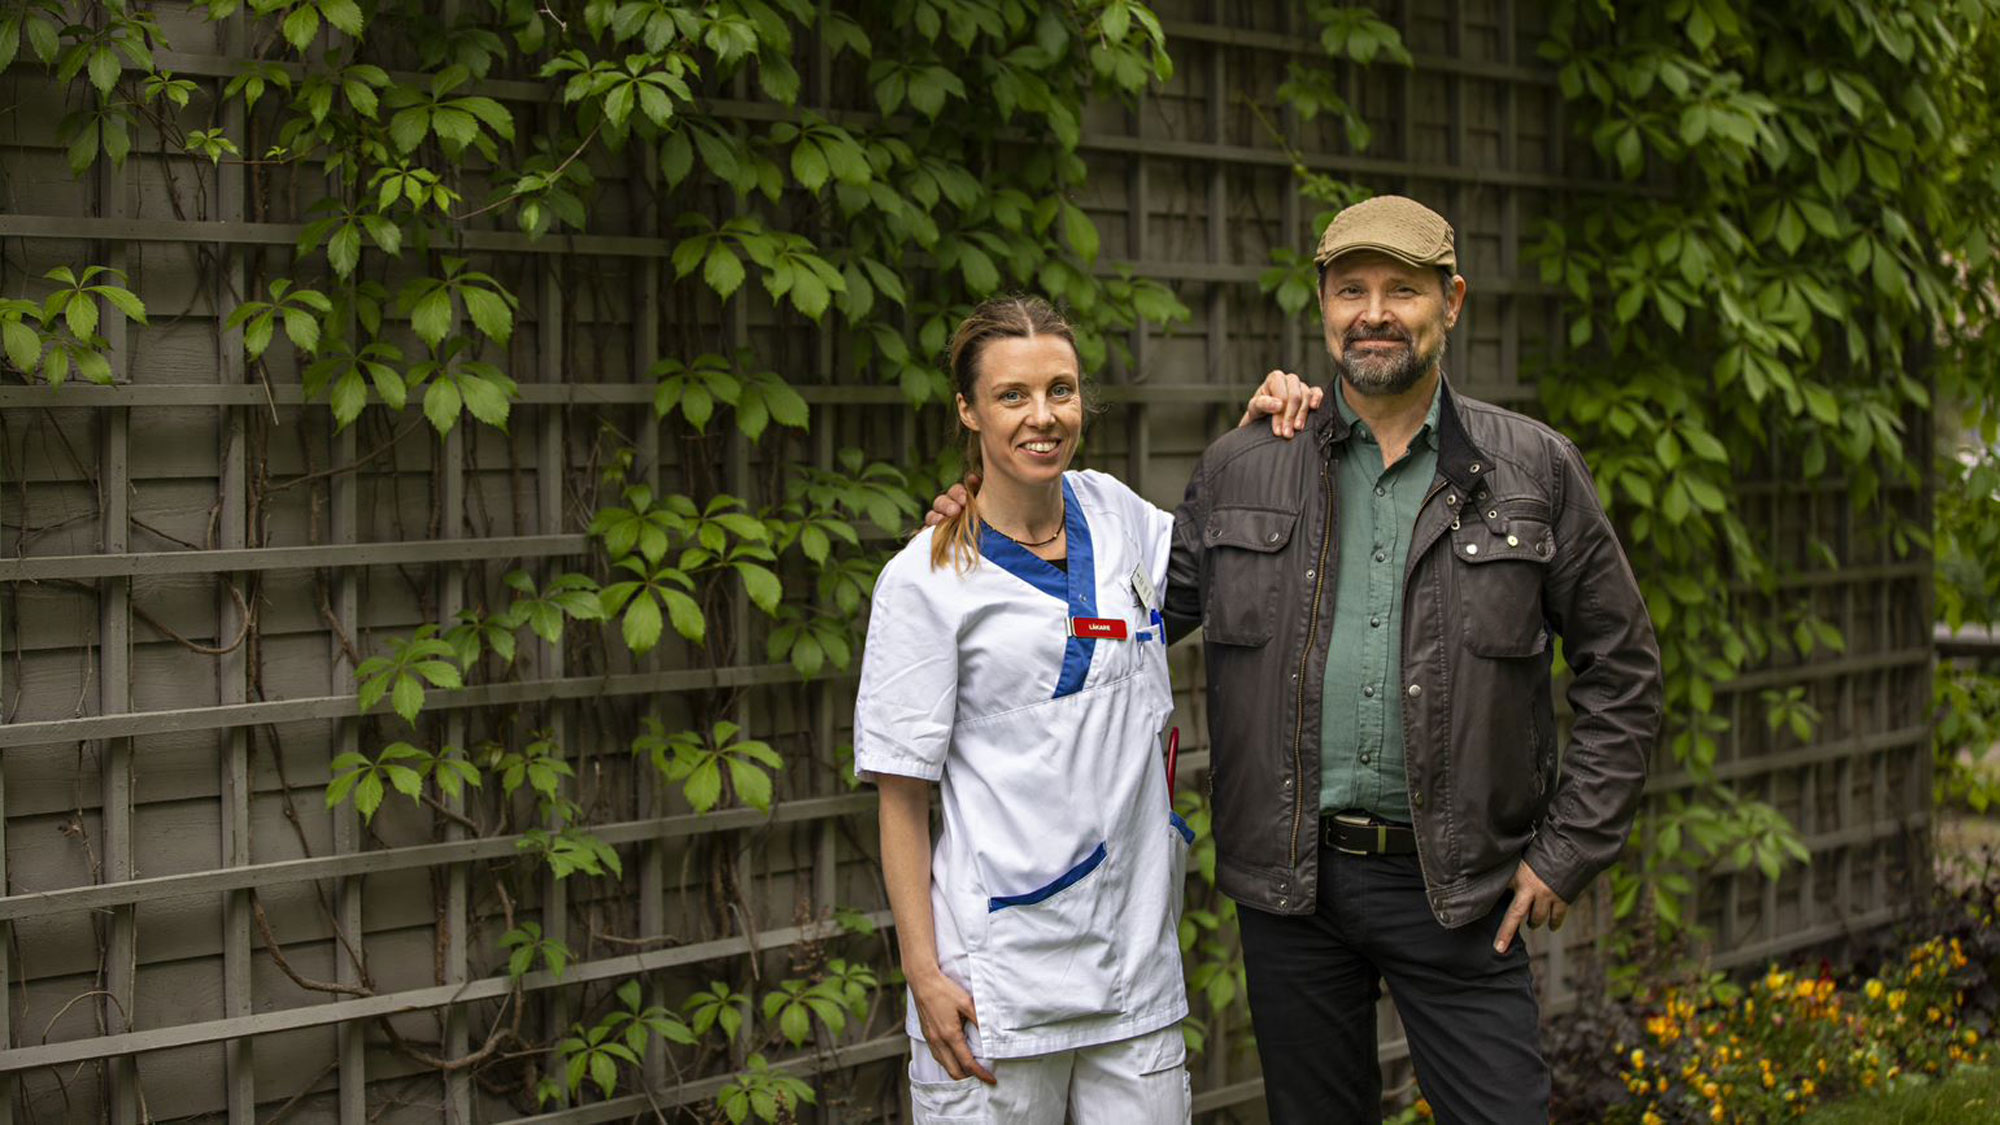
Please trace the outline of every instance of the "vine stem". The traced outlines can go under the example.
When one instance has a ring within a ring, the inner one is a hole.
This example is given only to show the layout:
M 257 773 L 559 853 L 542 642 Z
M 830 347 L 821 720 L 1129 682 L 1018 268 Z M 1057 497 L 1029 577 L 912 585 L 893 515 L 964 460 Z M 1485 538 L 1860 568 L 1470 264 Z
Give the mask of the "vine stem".
M 548 176 L 551 181 L 560 177 L 588 148 L 604 125 L 601 119 L 575 150 L 556 167 Z M 453 222 L 462 222 L 494 210 L 519 197 L 520 193 L 516 191 L 508 194 L 489 204 L 462 215 L 451 217 Z

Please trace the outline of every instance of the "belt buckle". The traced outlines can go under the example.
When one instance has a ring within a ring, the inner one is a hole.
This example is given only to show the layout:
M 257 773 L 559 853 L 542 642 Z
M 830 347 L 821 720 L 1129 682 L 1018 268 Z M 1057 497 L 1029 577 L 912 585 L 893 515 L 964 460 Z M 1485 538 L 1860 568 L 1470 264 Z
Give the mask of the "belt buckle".
M 1373 826 L 1376 830 L 1377 850 L 1386 850 L 1386 833 L 1381 826 L 1369 824 L 1372 817 L 1348 813 L 1335 813 L 1330 817 L 1336 825 L 1347 828 L 1367 829 Z M 1338 842 L 1339 837 L 1336 832 L 1335 841 L 1332 845 L 1335 851 L 1343 854 L 1360 855 L 1372 854 L 1365 848 L 1349 848 Z

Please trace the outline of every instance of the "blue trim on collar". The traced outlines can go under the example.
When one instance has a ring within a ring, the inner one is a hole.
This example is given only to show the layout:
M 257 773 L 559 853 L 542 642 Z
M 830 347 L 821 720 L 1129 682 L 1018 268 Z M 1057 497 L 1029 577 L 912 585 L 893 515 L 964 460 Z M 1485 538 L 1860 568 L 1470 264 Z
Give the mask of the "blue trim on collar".
M 1169 815 L 1170 825 L 1181 834 L 1185 842 L 1191 845 L 1195 838 L 1195 832 L 1185 819 L 1180 816 L 1177 812 L 1170 810 Z
M 1068 474 L 1062 477 L 1068 557 L 1066 569 L 1060 569 L 984 523 L 980 526 L 980 547 L 982 555 L 1034 588 L 1063 602 L 1065 617 L 1096 617 L 1094 552 L 1089 525 L 1082 506 L 1078 502 Z M 1087 677 L 1096 642 L 1089 638 L 1070 637 L 1065 645 L 1064 656 L 1053 699 L 1080 692 Z
M 1072 617 L 1096 617 L 1097 613 L 1094 552 L 1089 526 L 1082 506 L 1077 500 L 1067 473 L 1062 481 L 1065 500 L 1068 547 L 1066 614 Z M 1065 647 L 1064 658 L 1053 698 L 1060 698 L 1081 691 L 1087 678 L 1096 643 L 1094 639 L 1070 637 Z
M 989 914 L 1013 906 L 1033 905 L 1049 898 L 1082 880 L 1103 863 L 1108 854 L 1106 844 L 1100 842 L 1090 855 L 1052 882 L 1025 894 L 990 897 L 988 905 Z
M 1063 570 L 1035 555 L 1016 541 L 1000 533 L 982 521 L 980 528 L 980 549 L 983 556 L 1040 591 L 1059 600 L 1067 600 L 1068 591 Z

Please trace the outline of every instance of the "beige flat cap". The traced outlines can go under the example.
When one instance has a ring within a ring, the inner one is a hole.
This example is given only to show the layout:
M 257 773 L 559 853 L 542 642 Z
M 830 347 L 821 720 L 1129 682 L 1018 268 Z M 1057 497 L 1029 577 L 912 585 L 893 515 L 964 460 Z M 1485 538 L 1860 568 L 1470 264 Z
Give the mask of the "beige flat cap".
M 1361 250 L 1377 251 L 1419 268 L 1444 268 L 1456 272 L 1454 229 L 1443 217 L 1411 198 L 1384 194 L 1353 205 L 1336 214 L 1321 237 L 1315 259 L 1322 267 L 1344 253 Z

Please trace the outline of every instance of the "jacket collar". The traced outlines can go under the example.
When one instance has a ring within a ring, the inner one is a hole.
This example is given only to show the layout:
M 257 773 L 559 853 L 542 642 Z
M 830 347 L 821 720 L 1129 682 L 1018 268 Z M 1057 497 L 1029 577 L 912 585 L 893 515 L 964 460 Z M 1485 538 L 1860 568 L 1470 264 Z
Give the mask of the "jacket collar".
M 1449 378 L 1441 373 L 1437 425 L 1439 473 L 1464 494 L 1472 494 L 1479 480 L 1492 471 L 1492 461 L 1472 440 L 1460 421 Z M 1336 406 L 1318 412 L 1315 419 L 1318 443 L 1323 453 L 1335 443 L 1346 441 L 1352 428 L 1341 410 Z M 1341 394 L 1337 382 L 1328 393 Z

